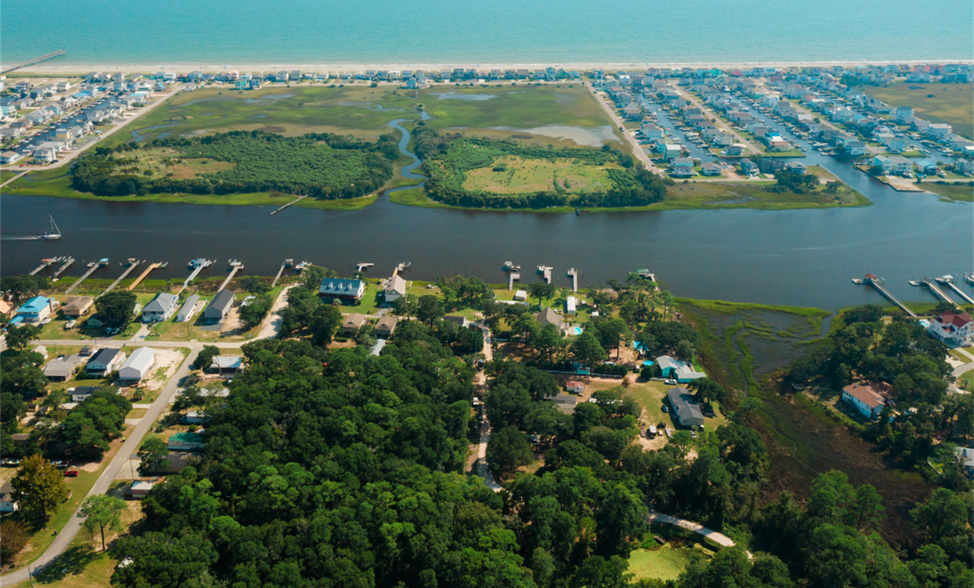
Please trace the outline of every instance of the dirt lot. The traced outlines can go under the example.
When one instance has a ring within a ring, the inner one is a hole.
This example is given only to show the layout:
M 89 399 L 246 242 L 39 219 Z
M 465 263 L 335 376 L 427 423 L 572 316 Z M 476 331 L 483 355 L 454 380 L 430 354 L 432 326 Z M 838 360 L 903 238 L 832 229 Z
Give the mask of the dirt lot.
M 151 390 L 162 390 L 171 379 L 184 359 L 184 355 L 180 351 L 172 349 L 155 348 L 155 362 L 152 368 L 150 377 L 146 383 L 146 387 Z

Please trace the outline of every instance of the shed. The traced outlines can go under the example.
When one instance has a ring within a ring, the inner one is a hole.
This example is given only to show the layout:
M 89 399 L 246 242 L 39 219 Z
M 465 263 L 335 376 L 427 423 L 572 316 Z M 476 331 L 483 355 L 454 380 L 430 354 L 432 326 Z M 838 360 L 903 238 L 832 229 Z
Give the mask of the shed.
M 129 494 L 133 497 L 141 498 L 148 494 L 148 493 L 154 486 L 154 481 L 134 480 L 131 484 Z
M 469 324 L 469 320 L 462 316 L 456 315 L 447 315 L 443 317 L 443 320 L 456 324 L 460 328 L 466 328 Z
M 184 322 L 188 320 L 193 316 L 195 309 L 200 297 L 195 294 L 188 297 L 176 315 L 175 322 Z
M 528 295 L 527 291 L 521 290 L 517 290 L 514 295 L 514 300 L 517 301 L 526 301 L 528 296 Z
M 119 370 L 119 378 L 122 380 L 138 382 L 147 376 L 154 362 L 155 351 L 148 347 L 142 347 L 133 352 L 129 358 L 123 363 Z
M 207 323 L 218 323 L 224 320 L 232 307 L 234 296 L 233 292 L 228 290 L 220 290 L 211 301 L 204 312 L 204 317 Z

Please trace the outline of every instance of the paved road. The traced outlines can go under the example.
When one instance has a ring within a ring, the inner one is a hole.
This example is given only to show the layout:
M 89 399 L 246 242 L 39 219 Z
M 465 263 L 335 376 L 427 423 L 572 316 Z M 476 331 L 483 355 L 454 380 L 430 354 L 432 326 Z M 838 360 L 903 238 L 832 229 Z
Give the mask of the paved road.
M 632 147 L 634 156 L 642 162 L 649 171 L 665 177 L 664 172 L 656 167 L 631 132 L 626 131 L 622 133 Z M 613 106 L 606 101 L 592 86 L 589 82 L 586 85 L 595 98 L 605 111 L 613 122 L 616 128 L 625 128 L 624 122 L 616 113 Z
M 752 143 L 744 138 L 740 133 L 733 129 L 715 114 L 712 119 L 717 126 L 733 136 L 741 143 L 745 145 L 753 154 L 758 154 L 762 151 Z M 678 86 L 670 84 L 672 88 L 704 113 L 711 114 L 710 109 L 705 107 L 695 96 L 683 90 Z
M 710 539 L 717 543 L 723 547 L 731 547 L 735 546 L 735 542 L 723 534 L 707 528 L 698 523 L 656 512 L 651 512 L 645 519 L 647 523 L 651 524 L 655 522 L 677 526 Z
M 502 491 L 502 486 L 497 482 L 488 466 L 486 458 L 486 450 L 490 439 L 491 431 L 490 424 L 486 416 L 486 409 L 484 406 L 484 417 L 481 422 L 480 431 L 480 439 L 477 449 L 477 474 L 483 478 L 486 486 L 496 492 Z M 484 345 L 483 352 L 485 357 L 485 361 L 490 361 L 493 359 L 492 348 L 492 341 L 489 329 L 480 324 L 484 335 Z M 483 387 L 485 393 L 487 390 L 486 375 L 482 372 L 478 372 L 475 382 Z
M 91 489 L 86 497 L 107 493 L 124 464 L 128 462 L 132 454 L 136 453 L 144 437 L 161 413 L 172 401 L 178 388 L 179 381 L 188 374 L 202 344 L 199 344 L 197 349 L 193 349 L 160 395 L 123 444 Z M 80 529 L 83 521 L 76 512 L 44 553 L 31 564 L 30 568 L 36 571 L 48 565 L 65 551 Z M 28 567 L 0 577 L 0 585 L 6 586 L 29 580 Z
M 273 304 L 271 309 L 263 321 L 259 332 L 255 339 L 271 338 L 278 336 L 282 322 L 281 312 L 287 305 L 287 295 L 290 289 L 295 288 L 294 284 L 283 289 Z

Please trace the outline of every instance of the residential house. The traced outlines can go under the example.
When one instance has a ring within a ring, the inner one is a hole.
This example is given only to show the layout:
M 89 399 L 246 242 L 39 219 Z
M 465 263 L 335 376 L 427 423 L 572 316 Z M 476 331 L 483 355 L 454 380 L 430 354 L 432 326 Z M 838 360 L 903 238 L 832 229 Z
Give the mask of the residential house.
M 209 419 L 202 411 L 194 410 L 188 410 L 182 419 L 182 422 L 186 424 L 193 424 L 197 425 L 201 424 L 205 424 Z
M 844 146 L 846 155 L 856 157 L 865 155 L 866 151 L 866 143 L 860 140 L 853 139 L 845 142 Z
M 704 425 L 704 416 L 698 403 L 694 402 L 691 394 L 685 388 L 674 387 L 667 391 L 667 398 L 680 425 L 684 427 L 698 427 Z
M 119 379 L 128 382 L 138 382 L 144 379 L 148 374 L 155 361 L 155 354 L 154 350 L 148 347 L 143 347 L 134 351 L 128 359 L 123 363 L 119 369 Z
M 746 148 L 743 144 L 732 144 L 727 147 L 724 151 L 727 156 L 742 156 Z
M 389 278 L 384 282 L 383 291 L 384 299 L 386 303 L 391 303 L 405 295 L 407 288 L 407 282 L 397 274 Z
M 184 322 L 190 319 L 194 313 L 199 300 L 199 295 L 194 294 L 189 296 L 176 315 L 175 322 Z
M 681 360 L 665 355 L 656 358 L 656 362 L 659 367 L 664 378 L 677 380 L 680 383 L 685 383 L 694 380 L 707 377 L 705 373 L 695 371 L 692 366 Z
M 888 158 L 884 156 L 878 155 L 873 158 L 872 165 L 881 169 L 881 174 L 884 175 L 888 174 L 892 169 L 892 161 Z
M 842 399 L 854 406 L 865 418 L 874 419 L 878 417 L 882 411 L 885 405 L 885 393 L 888 392 L 889 386 L 883 383 L 875 384 L 859 383 L 855 383 L 843 388 Z
M 394 316 L 387 315 L 380 318 L 375 325 L 375 333 L 377 337 L 384 338 L 388 338 L 393 335 L 399 319 Z
M 751 175 L 758 174 L 759 170 L 757 164 L 752 161 L 748 159 L 742 159 L 740 163 L 742 173 L 745 175 Z
M 12 482 L 8 479 L 0 488 L 0 513 L 8 513 L 16 511 L 19 509 L 19 502 L 12 498 L 13 491 Z
M 702 167 L 702 174 L 705 176 L 719 176 L 722 172 L 722 167 L 712 162 L 704 162 L 701 167 Z
M 86 366 L 86 375 L 94 377 L 103 377 L 115 370 L 126 360 L 126 354 L 119 349 L 111 348 L 103 348 L 90 359 Z
M 694 175 L 693 164 L 693 160 L 688 157 L 676 157 L 673 161 L 670 172 L 674 177 L 690 177 Z
M 342 326 L 342 331 L 345 336 L 351 336 L 356 334 L 360 328 L 368 324 L 369 321 L 367 316 L 363 314 L 354 313 L 346 316 Z
M 147 495 L 151 491 L 155 484 L 153 481 L 141 480 L 132 480 L 129 490 L 129 495 L 134 498 L 141 498 Z
M 66 393 L 71 397 L 71 401 L 76 403 L 83 402 L 95 392 L 101 389 L 101 387 L 95 386 L 79 386 L 81 387 L 69 388 Z
M 664 159 L 667 160 L 671 160 L 675 159 L 679 157 L 682 151 L 681 146 L 667 143 L 662 145 L 661 151 Z
M 949 311 L 939 316 L 932 319 L 928 328 L 928 333 L 935 338 L 940 340 L 949 345 L 958 346 L 963 345 L 972 335 L 973 328 L 970 314 L 964 313 L 956 313 Z
M 898 106 L 894 111 L 893 115 L 893 119 L 898 122 L 904 123 L 908 123 L 910 119 L 914 116 L 914 108 L 909 106 Z
M 786 170 L 799 175 L 804 175 L 807 170 L 806 166 L 800 162 L 796 161 L 789 161 L 784 166 Z
M 22 158 L 21 154 L 14 151 L 7 151 L 0 153 L 0 164 L 10 164 L 14 163 Z
M 443 320 L 456 324 L 458 328 L 465 328 L 469 325 L 469 321 L 465 317 L 457 315 L 447 315 L 443 317 Z
M 578 402 L 578 396 L 565 394 L 559 394 L 559 395 L 549 398 L 555 402 L 555 407 L 562 412 L 566 414 L 573 414 Z
M 179 432 L 170 436 L 167 440 L 167 445 L 170 450 L 186 450 L 191 451 L 201 449 L 206 445 L 202 435 L 199 433 Z
M 643 117 L 642 109 L 634 103 L 630 103 L 623 108 L 623 112 L 627 120 L 634 121 L 640 121 Z
M 663 138 L 664 132 L 661 128 L 654 124 L 647 121 L 648 122 L 643 122 L 640 128 L 640 132 L 644 139 L 652 141 L 658 140 Z
M 954 166 L 954 170 L 956 174 L 968 176 L 974 173 L 974 161 L 966 159 L 960 159 L 955 162 Z
M 65 304 L 62 307 L 62 312 L 64 317 L 70 319 L 77 319 L 86 314 L 93 304 L 95 298 L 88 296 L 67 297 Z
M 223 289 L 219 291 L 210 302 L 204 312 L 204 320 L 208 323 L 218 323 L 224 320 L 232 307 L 234 299 L 234 295 L 232 291 Z
M 215 356 L 212 361 L 208 369 L 210 372 L 214 372 L 223 375 L 231 375 L 243 368 L 243 356 Z
M 536 319 L 542 327 L 546 326 L 548 324 L 553 324 L 560 329 L 563 325 L 564 321 L 563 317 L 549 307 L 534 315 Z
M 62 382 L 66 381 L 72 377 L 82 362 L 82 358 L 76 355 L 56 358 L 43 367 L 43 375 L 50 381 L 55 382 Z
M 366 285 L 364 281 L 355 279 L 324 278 L 319 288 L 319 296 L 326 302 L 333 300 L 339 300 L 343 303 L 355 304 L 361 300 L 365 293 Z
M 22 322 L 36 323 L 41 321 L 49 316 L 54 309 L 51 299 L 40 296 L 36 296 L 28 301 L 17 309 L 16 316 L 21 318 Z
M 944 124 L 930 124 L 926 131 L 927 135 L 936 139 L 944 139 L 952 134 L 952 126 L 948 124 Z
M 34 149 L 32 154 L 34 159 L 41 163 L 53 163 L 56 159 L 57 151 L 51 147 L 47 147 L 42 145 Z
M 580 381 L 576 380 L 570 380 L 566 382 L 566 390 L 571 393 L 576 394 L 580 394 L 584 392 L 584 383 Z
M 903 151 L 908 148 L 908 142 L 904 139 L 898 137 L 891 133 L 880 133 L 876 135 L 876 140 L 887 148 L 888 151 L 896 153 Z
M 955 454 L 958 461 L 968 477 L 974 477 L 974 448 L 969 448 L 957 447 L 955 450 Z
M 178 296 L 168 293 L 159 293 L 153 300 L 146 304 L 142 311 L 142 322 L 149 323 L 162 322 L 168 320 L 176 310 L 178 301 Z
M 889 158 L 891 166 L 892 173 L 905 176 L 911 174 L 913 167 L 913 162 L 909 159 L 898 156 Z

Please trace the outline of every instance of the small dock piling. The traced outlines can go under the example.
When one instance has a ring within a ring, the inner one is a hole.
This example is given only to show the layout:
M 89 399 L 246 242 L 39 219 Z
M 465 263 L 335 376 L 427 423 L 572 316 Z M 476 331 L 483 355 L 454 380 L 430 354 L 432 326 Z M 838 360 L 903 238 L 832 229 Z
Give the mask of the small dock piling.
M 131 257 L 127 262 L 127 267 L 123 272 L 99 297 L 104 295 L 110 292 L 123 280 L 142 262 Z
M 577 293 L 578 289 L 578 272 L 574 267 L 568 270 L 567 274 L 572 280 L 572 291 Z
M 63 265 L 58 269 L 54 272 L 53 276 L 54 280 L 55 280 L 75 262 L 75 258 L 68 256 L 64 261 Z
M 910 317 L 917 318 L 916 314 L 897 299 L 887 290 L 883 287 L 884 279 L 878 277 L 873 274 L 866 274 L 861 284 L 870 285 L 878 291 L 881 295 L 908 314 Z
M 95 271 L 101 266 L 96 262 L 92 261 L 87 264 L 87 271 L 73 284 L 65 291 L 66 295 L 70 294 L 84 281 Z
M 134 290 L 138 285 L 142 281 L 148 276 L 150 272 L 162 266 L 161 262 L 155 262 L 157 263 L 150 264 L 142 274 L 137 277 L 134 281 L 128 288 L 129 292 L 130 291 Z
M 278 213 L 307 197 L 307 195 L 303 195 L 271 212 L 270 215 L 272 216 Z

